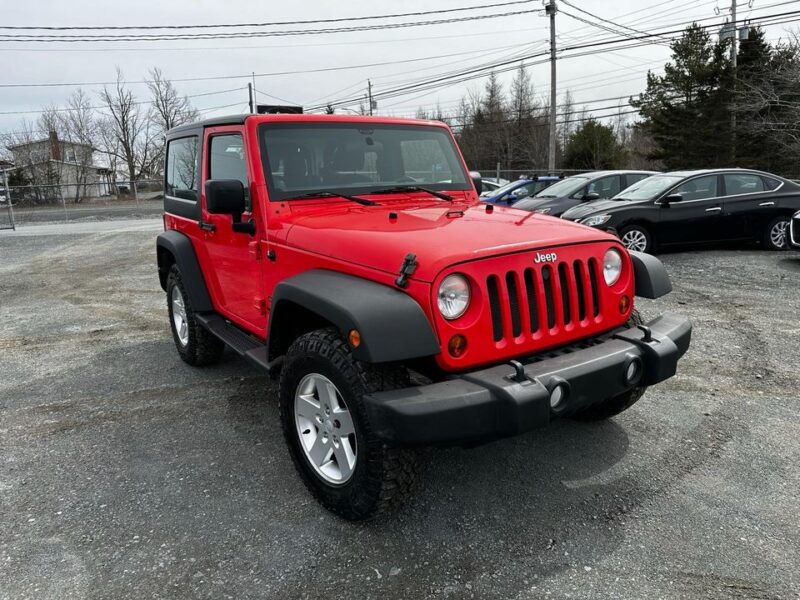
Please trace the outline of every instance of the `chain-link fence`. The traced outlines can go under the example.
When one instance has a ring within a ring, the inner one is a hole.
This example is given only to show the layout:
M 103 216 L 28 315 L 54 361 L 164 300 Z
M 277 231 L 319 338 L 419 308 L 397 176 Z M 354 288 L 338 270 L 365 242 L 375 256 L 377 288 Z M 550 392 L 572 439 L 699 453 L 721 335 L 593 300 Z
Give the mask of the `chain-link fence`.
M 559 169 L 552 171 L 545 169 L 503 169 L 496 167 L 482 169 L 473 169 L 481 174 L 482 178 L 494 181 L 499 180 L 502 182 L 508 182 L 519 179 L 521 177 L 530 177 L 546 175 L 556 175 L 565 177 L 584 172 L 591 172 L 587 170 Z
M 66 183 L 60 184 L 8 186 L 7 190 L 3 190 L 0 180 L 0 228 L 6 228 L 12 224 L 21 225 L 37 223 L 103 220 L 152 217 L 161 213 L 163 205 L 163 180 L 114 181 L 85 184 Z

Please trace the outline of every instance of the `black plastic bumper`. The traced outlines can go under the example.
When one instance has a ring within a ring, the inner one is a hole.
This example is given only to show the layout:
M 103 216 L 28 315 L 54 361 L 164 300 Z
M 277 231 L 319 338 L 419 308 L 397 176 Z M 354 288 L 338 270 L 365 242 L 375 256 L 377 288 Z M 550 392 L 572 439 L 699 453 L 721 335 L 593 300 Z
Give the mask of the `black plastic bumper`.
M 471 443 L 519 434 L 547 424 L 553 418 L 571 414 L 594 403 L 616 396 L 636 387 L 653 385 L 675 375 L 678 359 L 688 350 L 692 326 L 687 317 L 666 313 L 647 324 L 645 328 L 620 329 L 589 347 L 571 348 L 548 358 L 532 357 L 518 372 L 508 363 L 460 375 L 448 380 L 422 386 L 374 393 L 364 399 L 376 434 L 388 443 L 404 446 Z M 551 395 L 558 385 L 563 398 L 555 408 L 551 408 Z M 628 377 L 635 370 L 635 377 Z

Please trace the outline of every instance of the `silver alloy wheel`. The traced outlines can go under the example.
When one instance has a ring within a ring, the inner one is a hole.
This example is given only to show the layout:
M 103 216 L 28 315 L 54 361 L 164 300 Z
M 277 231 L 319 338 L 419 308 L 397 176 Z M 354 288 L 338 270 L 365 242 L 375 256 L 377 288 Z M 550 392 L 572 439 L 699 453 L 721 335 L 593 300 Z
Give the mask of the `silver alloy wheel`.
M 789 223 L 788 219 L 776 222 L 770 231 L 770 240 L 775 247 L 782 249 L 787 246 L 787 234 Z
M 647 239 L 644 233 L 639 230 L 634 229 L 629 231 L 628 231 L 622 236 L 621 240 L 624 246 L 630 251 L 644 252 L 647 247 Z
M 172 315 L 174 326 L 180 342 L 182 346 L 187 346 L 189 339 L 188 326 L 184 300 L 177 285 L 172 288 L 171 296 L 172 308 Z
M 322 375 L 314 373 L 305 376 L 297 386 L 294 405 L 295 422 L 300 444 L 310 465 L 320 477 L 331 484 L 340 485 L 345 483 L 352 477 L 355 467 L 357 454 L 356 435 L 352 417 L 339 391 L 331 381 Z

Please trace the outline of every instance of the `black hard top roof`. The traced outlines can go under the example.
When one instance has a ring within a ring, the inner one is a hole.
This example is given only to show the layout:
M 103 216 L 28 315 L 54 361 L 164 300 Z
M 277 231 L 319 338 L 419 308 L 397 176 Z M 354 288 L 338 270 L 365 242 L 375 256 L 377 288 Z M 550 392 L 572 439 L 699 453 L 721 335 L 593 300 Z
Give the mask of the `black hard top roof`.
M 248 113 L 244 114 L 217 117 L 196 121 L 175 127 L 167 131 L 166 135 L 170 137 L 183 132 L 189 131 L 193 131 L 200 128 L 207 127 L 227 125 L 240 125 L 244 123 L 247 118 L 254 115 Z

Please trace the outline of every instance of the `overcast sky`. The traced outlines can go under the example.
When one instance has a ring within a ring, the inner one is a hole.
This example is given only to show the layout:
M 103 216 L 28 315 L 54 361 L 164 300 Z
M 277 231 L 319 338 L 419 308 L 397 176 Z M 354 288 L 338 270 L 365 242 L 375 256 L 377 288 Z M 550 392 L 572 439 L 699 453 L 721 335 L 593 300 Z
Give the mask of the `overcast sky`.
M 177 79 L 276 73 L 285 74 L 256 77 L 256 85 L 261 103 L 285 101 L 307 105 L 366 92 L 366 80 L 371 78 L 375 92 L 461 68 L 466 69 L 487 62 L 546 51 L 549 43 L 548 21 L 542 12 L 446 24 L 373 31 L 248 39 L 77 43 L 41 43 L 0 41 L 3 70 L 0 84 L 77 83 L 94 99 L 101 83 L 115 79 L 115 66 L 120 66 L 127 80 L 142 81 L 150 67 L 158 66 L 168 78 Z M 169 25 L 291 21 L 426 11 L 476 5 L 475 0 L 406 0 L 402 3 L 383 0 L 339 2 L 256 2 L 240 0 L 183 0 L 130 2 L 41 0 L 15 2 L 5 0 L 0 20 L 0 26 L 59 26 Z M 559 93 L 570 88 L 577 104 L 600 110 L 618 101 L 590 102 L 636 93 L 644 88 L 647 69 L 659 70 L 670 55 L 667 46 L 654 44 L 633 49 L 558 60 Z M 721 24 L 728 12 L 729 2 L 673 0 L 571 0 L 572 5 L 606 19 L 646 32 L 678 29 L 695 17 L 705 24 Z M 247 78 L 176 82 L 177 89 L 190 96 L 193 104 L 207 115 L 245 112 L 247 105 Z M 432 109 L 439 102 L 445 111 L 456 109 L 459 98 L 469 91 L 482 89 L 485 77 L 474 81 L 381 101 L 380 113 L 412 116 L 419 105 Z M 44 104 L 61 105 L 78 86 L 58 87 L 0 87 L 0 113 L 40 110 Z M 565 13 L 596 20 L 561 2 L 557 25 L 559 48 L 617 36 L 576 20 Z M 392 19 L 394 23 L 538 9 L 543 5 L 539 1 L 473 11 Z M 740 18 L 800 10 L 800 2 L 754 0 L 752 11 L 741 1 Z M 537 92 L 544 96 L 549 91 L 549 66 L 541 64 L 529 67 Z M 36 114 L 0 114 L 0 132 L 15 131 L 23 118 L 35 120 Z M 317 73 L 301 73 L 313 69 L 415 60 L 425 60 Z M 776 40 L 798 25 L 797 21 L 768 27 L 768 39 Z M 259 31 L 350 26 L 360 23 L 263 27 Z M 146 86 L 132 82 L 131 87 L 140 100 L 147 100 Z M 502 82 L 509 83 L 514 73 L 502 75 Z M 204 33 L 242 30 L 202 30 Z M 16 31 L 27 35 L 43 31 Z

